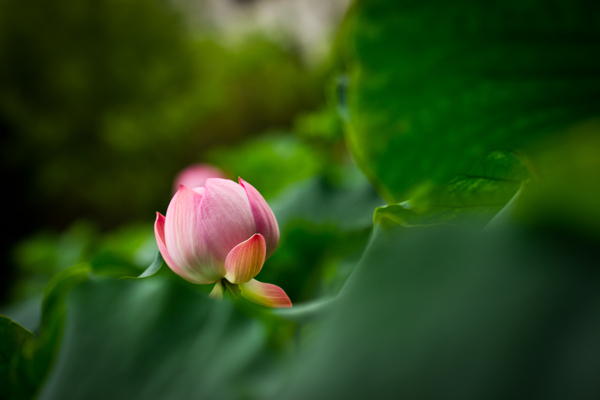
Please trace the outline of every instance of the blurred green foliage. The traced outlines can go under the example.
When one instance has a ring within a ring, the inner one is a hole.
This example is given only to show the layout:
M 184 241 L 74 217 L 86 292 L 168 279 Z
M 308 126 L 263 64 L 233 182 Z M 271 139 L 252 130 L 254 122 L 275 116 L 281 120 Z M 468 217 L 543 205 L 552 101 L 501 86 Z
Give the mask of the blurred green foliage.
M 5 151 L 12 166 L 28 160 L 31 172 L 60 195 L 74 194 L 62 207 L 81 214 L 83 204 L 108 219 L 76 222 L 65 233 L 38 232 L 13 251 L 19 274 L 12 293 L 13 305 L 1 312 L 35 332 L 33 338 L 12 322 L 0 318 L 0 334 L 9 352 L 0 361 L 0 372 L 9 370 L 14 399 L 143 398 L 303 399 L 490 398 L 597 398 L 600 366 L 598 241 L 600 237 L 600 125 L 596 119 L 600 76 L 599 6 L 595 2 L 558 0 L 506 1 L 357 1 L 346 18 L 324 83 L 322 72 L 306 70 L 294 54 L 256 36 L 238 46 L 226 46 L 214 38 L 190 39 L 166 3 L 154 3 L 138 15 L 145 1 L 87 4 L 55 11 L 5 0 L 0 5 L 14 15 L 38 16 L 40 29 L 59 22 L 63 33 L 81 27 L 77 42 L 57 35 L 57 52 L 45 49 L 42 33 L 9 21 L 0 28 L 0 53 L 17 57 L 16 43 L 29 43 L 21 53 L 37 61 L 56 54 L 47 71 L 35 62 L 0 97 L 0 116 L 14 134 Z M 194 285 L 176 276 L 157 256 L 152 224 L 153 211 L 165 211 L 176 171 L 201 157 L 252 183 L 268 199 L 281 229 L 280 245 L 257 278 L 283 287 L 294 303 L 293 309 L 273 310 L 230 298 L 218 303 L 206 297 L 211 285 Z M 88 64 L 86 52 L 95 41 L 112 44 L 97 63 Z M 1 68 L 0 82 L 10 81 L 19 62 L 9 58 Z M 127 100 L 109 97 L 132 74 Z M 125 218 L 129 223 L 105 232 L 100 227 Z M 139 35 L 117 40 L 131 23 Z M 51 193 L 40 184 L 40 202 Z M 42 89 L 40 104 L 28 100 Z M 35 90 L 23 92 L 29 77 Z M 61 17 L 47 22 L 43 12 Z M 48 167 L 62 164 L 63 175 Z M 360 169 L 353 165 L 345 140 Z M 146 28 L 163 27 L 145 36 Z M 148 277 L 138 277 L 149 265 Z M 91 12 L 93 6 L 110 14 Z
M 29 182 L 25 195 L 38 207 L 52 207 L 53 213 L 40 213 L 44 222 L 62 226 L 75 218 L 92 217 L 107 226 L 134 219 L 143 220 L 168 200 L 170 181 L 177 171 L 203 158 L 207 151 L 216 145 L 232 144 L 268 129 L 289 127 L 296 112 L 317 107 L 322 100 L 320 85 L 322 73 L 307 69 L 296 54 L 258 35 L 234 45 L 226 45 L 205 35 L 195 38 L 188 33 L 170 4 L 164 1 L 142 0 L 80 2 L 69 0 L 57 2 L 1 0 L 0 11 L 0 124 L 7 127 L 9 135 L 2 146 L 2 160 L 6 167 L 20 170 Z
M 256 397 L 257 386 L 248 386 L 248 381 L 256 369 L 262 369 L 268 361 L 267 330 L 259 321 L 248 316 L 248 312 L 235 307 L 228 302 L 216 302 L 168 279 L 157 278 L 132 281 L 91 281 L 77 288 L 70 307 L 76 312 L 65 332 L 65 353 L 56 361 L 60 367 L 49 378 L 46 387 L 37 398 L 48 399 L 160 398 L 208 397 L 219 399 L 229 399 L 247 396 Z M 98 329 L 97 318 L 105 318 L 107 310 L 112 310 L 110 319 Z M 94 355 L 88 353 L 89 342 L 99 342 Z M 103 340 L 107 337 L 115 338 L 109 342 Z M 116 338 L 115 329 L 121 332 Z M 73 379 L 79 376 L 75 385 Z M 141 361 L 139 366 L 130 368 Z
M 83 262 L 89 262 L 96 274 L 121 276 L 125 274 L 139 274 L 146 266 L 150 264 L 156 252 L 157 248 L 153 233 L 152 224 L 135 224 L 127 225 L 106 234 L 101 234 L 94 223 L 87 221 L 77 221 L 62 234 L 47 232 L 40 232 L 21 242 L 15 249 L 13 253 L 13 259 L 17 269 L 17 278 L 12 288 L 11 297 L 12 301 L 23 300 L 41 294 L 48 283 L 53 276 L 73 265 Z
M 353 167 L 344 167 L 345 180 L 333 182 L 323 177 L 316 177 L 296 183 L 271 200 L 271 205 L 281 229 L 281 240 L 277 251 L 268 261 L 259 278 L 285 287 L 292 299 L 296 301 L 313 299 L 322 294 L 336 294 L 352 269 L 347 269 L 340 278 L 335 276 L 339 264 L 343 262 L 357 262 L 370 234 L 373 209 L 383 203 L 366 179 Z M 130 224 L 102 235 L 92 222 L 78 221 L 62 234 L 39 233 L 22 242 L 14 251 L 13 257 L 19 271 L 11 295 L 11 301 L 22 301 L 40 294 L 53 276 L 71 265 L 87 261 L 95 274 L 105 276 L 136 276 L 142 273 L 143 269 L 151 264 L 157 251 L 152 224 Z M 281 180 L 266 181 L 265 192 L 280 190 Z M 256 155 L 252 151 L 249 158 L 239 157 L 238 162 L 242 164 L 247 160 L 252 163 Z M 325 274 L 331 275 L 328 282 L 320 283 Z M 230 154 L 237 155 L 239 150 L 235 147 Z M 15 318 L 9 309 L 4 311 Z
M 312 148 L 291 134 L 281 133 L 274 133 L 233 146 L 217 148 L 209 152 L 207 159 L 225 171 L 235 180 L 240 177 L 249 182 L 258 189 L 263 196 L 268 199 L 279 193 L 284 188 L 290 184 L 312 177 L 322 172 L 324 168 L 324 160 L 319 158 L 319 154 Z
M 18 278 L 13 286 L 11 296 L 13 300 L 21 300 L 42 293 L 49 280 L 57 273 L 73 265 L 88 259 L 90 254 L 92 241 L 98 234 L 92 223 L 80 221 L 73 224 L 70 229 L 60 235 L 50 232 L 39 232 L 18 244 L 13 253 L 13 261 L 17 268 Z
M 257 279 L 272 282 L 284 288 L 293 301 L 302 301 L 313 300 L 321 296 L 336 295 L 362 254 L 371 232 L 373 209 L 383 203 L 367 180 L 354 168 L 344 169 L 345 180 L 333 181 L 324 177 L 318 177 L 290 186 L 270 203 L 280 226 L 281 238 L 279 248 L 266 263 Z
M 513 198 L 524 183 L 529 181 L 530 173 L 522 157 L 510 152 L 494 152 L 475 164 L 465 173 L 459 175 L 447 184 L 433 189 L 425 187 L 421 191 L 414 193 L 414 197 L 409 201 L 378 208 L 374 215 L 374 224 L 381 223 L 385 225 L 399 224 L 405 226 L 414 226 L 447 223 L 462 223 L 466 222 L 472 225 L 485 225 Z
M 321 329 L 303 354 L 297 356 L 288 382 L 271 399 L 393 399 L 404 398 L 435 399 L 446 398 L 483 399 L 530 398 L 558 399 L 571 398 L 594 399 L 600 394 L 597 378 L 600 363 L 599 272 L 597 268 L 597 251 L 594 247 L 565 236 L 534 233 L 509 224 L 486 231 L 453 227 L 396 228 L 390 232 L 378 230 L 359 265 L 334 303 L 323 312 Z
M 13 369 L 11 361 L 18 356 L 24 343 L 33 338 L 33 334 L 4 316 L 0 316 L 0 337 L 3 339 L 0 342 L 0 358 L 2 361 L 0 364 L 0 398 L 6 399 L 18 397 L 22 389 L 21 384 L 16 376 L 14 376 Z
M 574 125 L 563 131 L 559 138 L 553 138 L 537 144 L 529 151 L 531 162 L 536 173 L 531 182 L 524 187 L 523 198 L 519 201 L 516 213 L 520 220 L 530 225 L 567 232 L 576 235 L 583 235 L 595 241 L 600 239 L 600 125 L 599 119 L 590 119 Z
M 390 202 L 408 201 L 414 194 L 446 184 L 492 152 L 520 149 L 532 141 L 561 130 L 572 123 L 598 114 L 598 92 L 600 88 L 600 8 L 597 2 L 582 0 L 573 1 L 549 0 L 526 1 L 506 0 L 479 3 L 467 0 L 418 2 L 410 1 L 358 2 L 347 20 L 346 36 L 339 40 L 340 61 L 350 77 L 348 96 L 350 119 L 348 141 L 356 160 L 382 195 Z

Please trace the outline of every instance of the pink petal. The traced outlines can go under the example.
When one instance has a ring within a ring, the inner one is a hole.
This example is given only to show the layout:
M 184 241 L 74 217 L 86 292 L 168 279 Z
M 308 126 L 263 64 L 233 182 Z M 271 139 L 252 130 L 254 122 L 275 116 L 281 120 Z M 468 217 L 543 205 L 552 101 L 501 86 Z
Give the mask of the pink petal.
M 281 288 L 273 284 L 263 283 L 253 279 L 251 281 L 238 285 L 241 291 L 241 296 L 248 300 L 261 305 L 274 308 L 289 308 L 293 306 L 289 298 Z
M 186 168 L 179 173 L 175 179 L 173 191 L 176 192 L 181 185 L 191 188 L 201 187 L 205 185 L 208 178 L 226 178 L 226 176 L 220 169 L 208 164 L 195 164 Z
M 165 226 L 165 243 L 171 257 L 175 263 L 198 283 L 202 284 L 211 283 L 223 277 L 226 272 L 223 263 L 218 261 L 209 250 L 204 239 L 201 221 L 201 205 L 203 198 L 203 188 L 192 190 L 182 185 L 171 201 L 167 210 Z
M 239 244 L 231 250 L 226 259 L 225 266 L 227 273 L 225 277 L 230 283 L 238 284 L 250 281 L 253 278 L 260 272 L 265 261 L 266 251 L 266 246 L 264 238 L 259 234 L 255 234 L 249 239 Z
M 267 249 L 267 259 L 271 256 L 276 249 L 279 242 L 280 234 L 276 218 L 269 206 L 260 193 L 251 185 L 240 178 L 239 179 L 240 185 L 244 188 L 249 201 L 256 227 L 256 232 L 261 234 L 265 238 Z
M 154 229 L 155 231 L 155 235 L 158 247 L 163 259 L 170 269 L 177 274 L 187 280 L 194 282 L 194 278 L 193 278 L 180 268 L 174 262 L 169 254 L 165 244 L 164 233 L 165 221 L 165 217 L 161 214 L 157 212 L 157 216 Z
M 204 196 L 201 205 L 203 236 L 209 248 L 218 260 L 224 262 L 232 249 L 249 238 L 256 233 L 251 208 L 243 188 L 231 180 L 214 178 L 208 180 L 205 186 Z

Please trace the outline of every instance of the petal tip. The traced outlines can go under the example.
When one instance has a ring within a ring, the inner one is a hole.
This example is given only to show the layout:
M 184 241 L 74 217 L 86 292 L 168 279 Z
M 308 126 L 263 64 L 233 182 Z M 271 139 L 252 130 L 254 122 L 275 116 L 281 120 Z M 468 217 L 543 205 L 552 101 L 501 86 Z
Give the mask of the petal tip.
M 248 300 L 263 306 L 274 308 L 292 308 L 292 303 L 285 291 L 276 285 L 260 282 L 254 279 L 250 281 L 239 285 L 242 296 Z
M 238 284 L 248 282 L 258 274 L 262 268 L 266 259 L 266 242 L 262 235 L 257 233 L 251 236 L 250 238 L 234 247 L 229 253 L 225 261 L 225 269 L 227 270 L 226 279 L 233 283 Z

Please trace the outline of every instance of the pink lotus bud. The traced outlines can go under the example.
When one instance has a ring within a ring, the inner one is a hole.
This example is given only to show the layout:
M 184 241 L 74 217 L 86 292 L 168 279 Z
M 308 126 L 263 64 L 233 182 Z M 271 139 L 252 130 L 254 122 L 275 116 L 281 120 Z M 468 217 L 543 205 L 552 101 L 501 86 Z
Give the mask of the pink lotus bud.
M 173 192 L 177 191 L 181 185 L 185 186 L 191 189 L 204 186 L 208 178 L 221 178 L 226 179 L 227 177 L 223 171 L 209 164 L 194 164 L 181 171 L 175 178 Z
M 197 284 L 208 284 L 217 282 L 210 297 L 222 297 L 225 286 L 235 294 L 241 292 L 242 297 L 259 304 L 271 307 L 292 307 L 291 301 L 282 289 L 274 285 L 260 282 L 253 279 L 260 271 L 264 263 L 274 252 L 279 242 L 279 230 L 275 216 L 264 199 L 255 188 L 240 178 L 238 184 L 228 179 L 209 178 L 204 186 L 192 189 L 181 185 L 168 206 L 166 217 L 158 213 L 155 225 L 155 234 L 159 249 L 167 265 L 177 274 L 187 280 Z

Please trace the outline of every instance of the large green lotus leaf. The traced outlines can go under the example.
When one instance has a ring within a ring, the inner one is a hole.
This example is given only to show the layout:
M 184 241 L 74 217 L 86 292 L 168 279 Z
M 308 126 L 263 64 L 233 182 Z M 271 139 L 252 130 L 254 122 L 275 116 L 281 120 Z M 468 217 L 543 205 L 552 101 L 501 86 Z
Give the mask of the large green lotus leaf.
M 260 374 L 262 364 L 257 364 L 257 358 L 263 357 L 267 340 L 267 329 L 257 319 L 251 318 L 228 301 L 218 302 L 207 298 L 206 294 L 194 291 L 163 276 L 136 280 L 95 280 L 84 283 L 72 290 L 67 301 L 67 318 L 61 350 L 50 375 L 38 398 L 46 400 L 92 399 L 189 399 L 194 398 L 229 399 L 253 397 L 252 390 L 260 390 L 260 385 L 248 386 L 248 372 Z
M 0 309 L 0 315 L 4 315 L 31 332 L 35 331 L 39 327 L 41 316 L 41 305 L 43 296 L 39 296 L 33 297 L 25 301 L 14 303 Z
M 281 239 L 277 250 L 267 262 L 257 277 L 258 280 L 276 284 L 284 289 L 293 302 L 313 300 L 318 296 L 336 294 L 356 264 L 368 242 L 372 226 L 372 216 L 375 208 L 384 204 L 371 185 L 356 168 L 344 172 L 344 179 L 338 183 L 324 177 L 316 177 L 288 187 L 269 203 L 281 228 Z
M 284 228 L 291 222 L 301 220 L 316 224 L 331 224 L 336 226 L 342 231 L 348 231 L 364 229 L 372 226 L 372 214 L 375 208 L 386 203 L 377 195 L 372 186 L 358 170 L 353 168 L 344 172 L 344 182 L 334 183 L 323 177 L 316 177 L 289 187 L 271 202 L 273 211 L 280 226 Z
M 298 361 L 288 384 L 273 399 L 504 399 L 510 398 L 589 399 L 600 397 L 598 375 L 600 371 L 600 271 L 597 267 L 597 250 L 572 238 L 541 234 L 505 224 L 486 231 L 445 226 L 377 231 L 364 257 L 335 302 L 331 304 L 320 331 Z
M 427 192 L 406 202 L 377 208 L 374 215 L 374 224 L 380 223 L 384 226 L 395 225 L 410 226 L 429 225 L 447 223 L 455 224 L 466 223 L 484 226 L 513 198 L 521 187 L 522 183 L 528 181 L 529 173 L 521 157 L 509 152 L 493 152 L 489 156 L 473 165 L 465 174 L 461 174 L 447 184 L 432 192 Z
M 18 356 L 12 357 L 10 366 L 11 370 L 11 381 L 10 394 L 10 400 L 25 399 L 31 399 L 40 385 L 44 380 L 60 346 L 64 324 L 65 312 L 65 297 L 71 289 L 89 278 L 90 266 L 86 264 L 78 264 L 61 271 L 52 278 L 46 286 L 43 297 L 32 298 L 26 303 L 7 309 L 11 318 L 27 324 L 37 334 L 33 337 L 30 333 L 29 340 L 23 341 Z M 16 329 L 17 324 L 12 324 L 11 328 Z M 9 339 L 3 338 L 1 343 Z M 23 328 L 19 327 L 23 331 L 27 332 Z M 0 387 L 4 387 L 3 383 Z
M 14 373 L 23 384 L 21 388 L 23 398 L 31 398 L 37 389 L 46 378 L 49 369 L 55 358 L 61 343 L 65 319 L 65 299 L 70 290 L 88 279 L 91 268 L 88 264 L 82 263 L 68 268 L 55 275 L 46 286 L 41 307 L 42 312 L 39 330 L 34 338 L 26 343 L 23 348 L 22 355 L 14 365 Z
M 600 112 L 600 3 L 586 0 L 494 0 L 485 2 L 428 0 L 383 0 L 379 1 L 359 1 L 347 21 L 346 36 L 339 47 L 351 76 L 348 91 L 349 122 L 348 141 L 352 151 L 362 169 L 389 202 L 405 201 L 421 185 L 444 185 L 493 151 L 518 149 L 569 124 Z
M 8 318 L 0 315 L 0 399 L 17 399 L 21 391 L 19 387 L 20 383 L 15 376 L 11 376 L 12 367 L 15 357 L 19 357 L 23 344 L 33 337 L 33 334 Z

